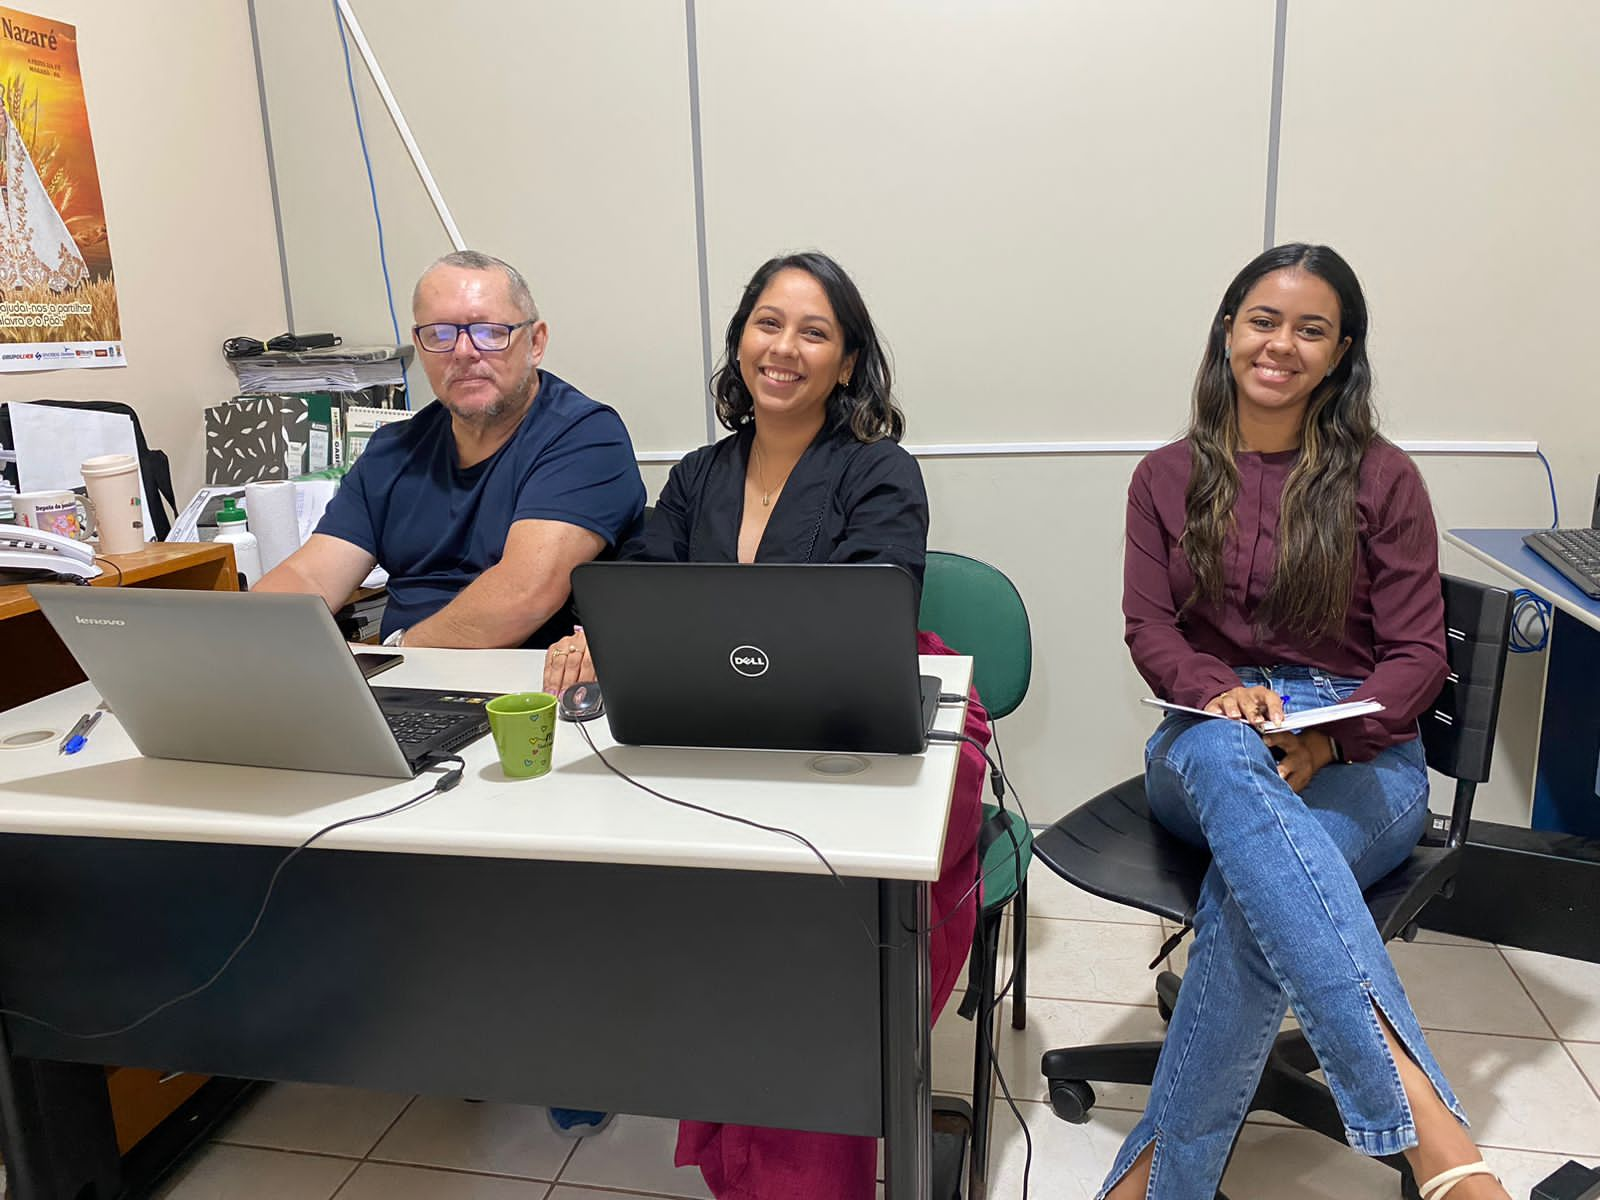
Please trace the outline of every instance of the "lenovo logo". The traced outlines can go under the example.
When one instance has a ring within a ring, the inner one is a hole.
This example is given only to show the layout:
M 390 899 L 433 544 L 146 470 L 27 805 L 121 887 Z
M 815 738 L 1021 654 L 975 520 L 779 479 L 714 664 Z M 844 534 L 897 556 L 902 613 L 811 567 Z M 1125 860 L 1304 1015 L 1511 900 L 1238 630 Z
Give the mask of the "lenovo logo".
M 75 622 L 80 625 L 99 626 L 125 626 L 126 622 L 122 619 L 86 617 L 75 615 Z
M 735 648 L 730 654 L 730 664 L 736 672 L 747 677 L 759 677 L 767 672 L 769 664 L 766 654 L 758 646 L 742 645 Z

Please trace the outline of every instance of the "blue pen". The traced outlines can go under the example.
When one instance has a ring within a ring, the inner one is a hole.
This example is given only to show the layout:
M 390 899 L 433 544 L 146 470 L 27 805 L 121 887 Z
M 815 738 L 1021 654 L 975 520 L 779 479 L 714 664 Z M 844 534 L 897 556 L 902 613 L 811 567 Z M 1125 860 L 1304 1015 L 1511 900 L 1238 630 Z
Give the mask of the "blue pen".
M 70 737 L 62 749 L 62 753 L 69 755 L 75 754 L 87 745 L 89 735 L 95 726 L 103 715 L 103 710 L 97 708 L 88 718 L 79 732 Z

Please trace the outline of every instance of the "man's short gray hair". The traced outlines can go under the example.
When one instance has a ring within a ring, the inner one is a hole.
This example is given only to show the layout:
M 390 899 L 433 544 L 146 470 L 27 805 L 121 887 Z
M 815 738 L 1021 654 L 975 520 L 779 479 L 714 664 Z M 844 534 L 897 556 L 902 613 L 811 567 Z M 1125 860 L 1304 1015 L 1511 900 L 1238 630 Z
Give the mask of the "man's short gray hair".
M 424 271 L 413 291 L 412 305 L 415 309 L 422 281 L 437 268 L 446 267 L 481 271 L 498 270 L 507 277 L 511 301 L 528 320 L 539 321 L 538 309 L 525 278 L 518 270 L 500 258 L 476 250 L 457 250 L 439 257 Z

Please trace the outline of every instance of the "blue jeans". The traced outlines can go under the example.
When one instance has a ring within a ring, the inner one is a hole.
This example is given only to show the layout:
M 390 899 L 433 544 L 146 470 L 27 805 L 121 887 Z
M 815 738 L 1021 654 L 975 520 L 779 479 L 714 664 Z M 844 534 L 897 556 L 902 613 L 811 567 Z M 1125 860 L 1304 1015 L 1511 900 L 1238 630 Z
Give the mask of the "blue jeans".
M 1361 893 L 1405 860 L 1420 838 L 1427 818 L 1428 774 L 1419 740 L 1386 749 L 1369 763 L 1324 766 L 1298 796 L 1278 776 L 1275 761 L 1258 733 L 1242 722 L 1170 714 L 1146 745 L 1146 784 L 1150 808 L 1167 829 L 1213 854 L 1196 911 L 1188 967 L 1158 1063 L 1146 1111 L 1122 1146 L 1101 1198 L 1154 1141 L 1148 1200 L 1209 1200 L 1214 1194 L 1289 1003 L 1323 1069 L 1353 1148 L 1372 1156 L 1394 1155 L 1417 1143 L 1414 1120 L 1377 1017 L 1378 1010 L 1455 1116 L 1466 1121 L 1430 1051 Z M 1346 699 L 1360 683 L 1299 666 L 1240 670 L 1244 684 L 1267 686 L 1288 697 L 1290 712 Z

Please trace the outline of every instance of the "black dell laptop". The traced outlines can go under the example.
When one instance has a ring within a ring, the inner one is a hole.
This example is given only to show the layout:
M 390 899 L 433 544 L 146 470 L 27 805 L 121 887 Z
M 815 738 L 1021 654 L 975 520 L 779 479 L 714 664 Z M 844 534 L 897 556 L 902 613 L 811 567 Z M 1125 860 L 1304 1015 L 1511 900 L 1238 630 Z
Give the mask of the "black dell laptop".
M 588 640 L 613 737 L 621 744 L 905 754 L 925 751 L 938 703 L 939 679 L 920 675 L 916 642 L 919 590 L 911 574 L 895 565 L 596 563 L 581 564 L 572 574 L 573 597 Z

